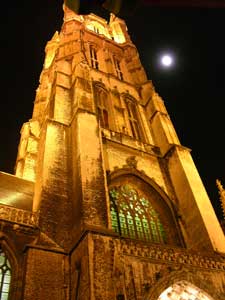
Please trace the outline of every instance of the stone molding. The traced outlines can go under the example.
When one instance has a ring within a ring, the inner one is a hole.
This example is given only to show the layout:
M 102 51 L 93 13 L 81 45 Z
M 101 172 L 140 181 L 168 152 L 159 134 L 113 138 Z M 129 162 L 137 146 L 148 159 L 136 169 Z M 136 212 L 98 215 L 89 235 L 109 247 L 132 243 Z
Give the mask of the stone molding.
M 14 223 L 31 227 L 37 227 L 39 218 L 38 214 L 33 212 L 12 207 L 3 205 L 0 205 L 0 220 L 7 221 Z
M 152 261 L 169 264 L 173 264 L 196 268 L 214 270 L 225 271 L 225 258 L 221 255 L 214 255 L 210 253 L 209 254 L 203 253 L 202 256 L 199 252 L 180 248 L 174 248 L 161 245 L 152 244 L 148 246 L 149 245 L 138 243 L 135 241 L 121 240 L 120 243 L 121 251 L 124 256 L 138 257 L 142 259 L 152 260 Z

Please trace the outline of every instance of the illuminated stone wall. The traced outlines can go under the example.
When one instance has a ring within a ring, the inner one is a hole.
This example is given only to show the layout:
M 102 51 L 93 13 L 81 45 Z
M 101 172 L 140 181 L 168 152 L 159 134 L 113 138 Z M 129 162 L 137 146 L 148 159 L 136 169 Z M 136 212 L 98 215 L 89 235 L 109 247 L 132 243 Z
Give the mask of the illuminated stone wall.
M 124 21 L 111 15 L 109 22 L 92 14 L 84 16 L 75 14 L 64 6 L 64 21 L 60 32 L 56 32 L 45 48 L 46 55 L 36 94 L 32 118 L 22 126 L 14 177 L 0 172 L 0 241 L 2 250 L 7 256 L 13 271 L 10 299 L 40 300 L 45 299 L 70 300 L 100 300 L 104 299 L 121 300 L 164 300 L 162 294 L 169 286 L 174 295 L 176 282 L 187 282 L 187 286 L 194 286 L 210 295 L 215 300 L 225 300 L 225 264 L 224 260 L 225 238 L 190 154 L 190 150 L 181 145 L 163 101 L 147 78 L 136 48 L 131 41 Z M 113 224 L 109 192 L 114 189 L 120 192 L 118 197 L 114 197 L 114 210 L 118 225 Z M 125 196 L 122 189 L 127 184 L 136 192 L 132 199 L 129 188 Z M 139 201 L 148 201 L 145 217 Z M 143 232 L 142 224 L 147 224 L 145 238 L 141 236 Z M 127 202 L 119 201 L 119 197 L 126 197 Z M 142 220 L 149 215 L 148 223 Z M 164 233 L 156 234 L 162 227 Z M 205 300 L 202 295 L 199 300 Z

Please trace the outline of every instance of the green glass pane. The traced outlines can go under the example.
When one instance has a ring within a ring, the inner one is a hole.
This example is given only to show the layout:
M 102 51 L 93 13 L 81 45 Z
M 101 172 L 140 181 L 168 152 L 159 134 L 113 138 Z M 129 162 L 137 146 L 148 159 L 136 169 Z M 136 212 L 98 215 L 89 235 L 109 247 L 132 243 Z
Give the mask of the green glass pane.
M 2 293 L 1 298 L 1 300 L 8 300 L 8 293 Z
M 124 209 L 128 209 L 130 207 L 125 203 L 124 202 L 120 204 L 120 208 L 124 210 Z
M 166 239 L 166 237 L 164 229 L 162 224 L 160 222 L 158 226 L 158 227 L 160 235 L 163 241 L 167 240 Z
M 144 232 L 149 233 L 150 233 L 150 229 L 147 227 L 145 227 L 143 228 Z
M 111 208 L 111 215 L 116 215 L 116 213 L 114 209 L 115 208 Z
M 125 228 L 126 226 L 126 221 L 124 216 L 119 216 L 120 226 L 121 227 Z
M 4 282 L 3 284 L 2 291 L 3 292 L 8 293 L 9 291 L 9 284 Z
M 6 263 L 9 269 L 11 268 L 10 264 L 7 258 Z
M 139 215 L 140 213 L 140 215 L 144 213 L 144 211 L 140 206 L 136 206 L 138 207 L 135 207 L 135 211 L 139 212 L 138 213 Z
M 125 222 L 125 216 L 123 214 L 119 213 L 119 219 L 121 222 Z
M 110 190 L 110 196 L 113 198 L 117 199 L 119 196 L 119 192 L 114 189 Z
M 149 205 L 149 201 L 148 200 L 144 198 L 140 198 L 140 201 L 143 206 L 148 207 Z
M 145 228 L 149 228 L 149 227 L 148 223 L 143 222 L 143 227 Z
M 0 268 L 5 262 L 5 258 L 1 253 L 0 260 Z
M 125 223 L 120 223 L 120 228 L 122 229 L 126 229 L 127 227 Z
M 112 213 L 111 212 L 111 216 L 112 220 L 117 221 L 117 216 Z
M 118 227 L 118 223 L 117 220 L 112 220 L 112 222 L 111 223 L 113 228 L 117 228 Z
M 118 224 L 117 219 L 112 219 L 112 224 L 115 228 L 115 226 L 118 227 Z
M 10 264 L 2 250 L 0 248 L 0 288 L 1 286 L 0 295 L 0 299 L 3 300 L 8 300 L 8 293 L 10 285 L 11 277 Z
M 117 214 L 114 208 L 115 207 L 111 207 L 111 215 L 112 229 L 117 233 L 119 233 L 119 229 L 118 220 Z

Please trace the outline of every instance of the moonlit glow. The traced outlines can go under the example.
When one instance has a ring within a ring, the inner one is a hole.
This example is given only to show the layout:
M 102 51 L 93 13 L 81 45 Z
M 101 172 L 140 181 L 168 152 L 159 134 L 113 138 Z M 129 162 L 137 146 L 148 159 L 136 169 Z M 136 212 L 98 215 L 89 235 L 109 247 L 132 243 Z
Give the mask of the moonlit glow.
M 170 55 L 166 54 L 167 55 L 164 55 L 161 57 L 161 61 L 162 65 L 166 67 L 170 67 L 172 65 L 173 61 L 172 57 Z

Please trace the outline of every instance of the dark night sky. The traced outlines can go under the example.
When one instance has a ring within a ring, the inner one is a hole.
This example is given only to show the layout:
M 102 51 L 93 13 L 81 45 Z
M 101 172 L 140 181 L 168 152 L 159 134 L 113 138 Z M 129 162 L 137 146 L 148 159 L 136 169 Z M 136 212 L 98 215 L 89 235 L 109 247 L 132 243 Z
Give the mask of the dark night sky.
M 146 6 L 138 8 L 133 15 L 126 18 L 129 33 L 140 54 L 141 60 L 148 74 L 148 78 L 152 80 L 158 93 L 162 96 L 182 144 L 187 147 L 192 149 L 192 156 L 214 207 L 219 218 L 223 218 L 219 206 L 219 198 L 215 182 L 218 177 L 225 186 L 225 148 L 224 144 L 225 116 L 224 104 L 225 100 L 225 55 L 224 32 L 225 8 L 164 8 Z M 63 16 L 62 11 L 62 1 L 53 0 L 49 1 L 44 0 L 34 1 L 21 0 L 12 2 L 10 7 L 5 0 L 1 5 L 1 82 L 0 134 L 1 139 L 0 156 L 0 170 L 6 172 L 13 173 L 14 166 L 20 136 L 19 132 L 22 124 L 31 118 L 35 94 L 44 59 L 44 48 L 46 43 L 52 36 L 56 30 L 60 30 Z M 176 65 L 173 69 L 167 70 L 160 68 L 157 62 L 159 53 L 168 50 L 176 56 Z

